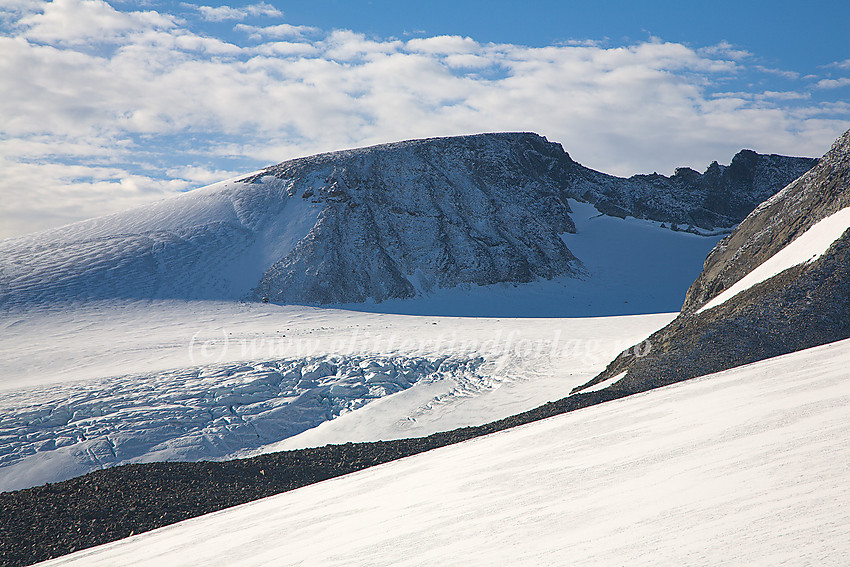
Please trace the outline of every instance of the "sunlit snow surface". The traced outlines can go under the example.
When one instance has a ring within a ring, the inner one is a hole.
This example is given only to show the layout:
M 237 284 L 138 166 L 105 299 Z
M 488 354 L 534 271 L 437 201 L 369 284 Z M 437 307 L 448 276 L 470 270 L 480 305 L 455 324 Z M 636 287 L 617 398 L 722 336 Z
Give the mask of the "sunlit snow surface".
M 850 341 L 842 341 L 663 388 L 415 456 L 70 555 L 48 563 L 52 565 L 754 565 L 847 565 L 850 560 L 850 525 L 848 515 L 850 444 L 850 384 L 845 377 Z
M 0 241 L 0 309 L 14 309 L 67 301 L 146 299 L 232 299 L 244 296 L 257 282 L 268 267 L 292 249 L 309 231 L 315 223 L 320 211 L 317 205 L 305 200 L 288 198 L 285 187 L 278 181 L 250 184 L 229 180 L 131 210 L 88 220 L 40 233 Z

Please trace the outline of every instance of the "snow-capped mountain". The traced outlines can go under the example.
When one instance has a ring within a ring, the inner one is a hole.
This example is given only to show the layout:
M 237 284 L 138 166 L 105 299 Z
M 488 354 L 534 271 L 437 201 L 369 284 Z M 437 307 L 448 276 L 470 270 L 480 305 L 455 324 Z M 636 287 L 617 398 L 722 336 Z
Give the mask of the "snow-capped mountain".
M 616 390 L 635 392 L 850 337 L 850 154 L 850 134 L 849 130 L 840 137 L 815 167 L 754 210 L 733 233 L 720 242 L 707 258 L 703 272 L 688 291 L 681 314 L 672 323 L 649 338 L 653 350 L 646 356 L 636 357 L 630 349 L 621 354 L 606 370 L 586 385 L 598 387 L 602 384 Z
M 501 418 L 562 396 L 591 377 L 624 346 L 669 321 L 668 316 L 604 321 L 590 325 L 564 319 L 538 330 L 535 323 L 411 319 L 280 308 L 275 303 L 362 302 L 427 294 L 412 304 L 448 301 L 441 315 L 460 316 L 457 305 L 506 305 L 496 316 L 613 315 L 672 311 L 698 270 L 700 261 L 717 237 L 662 229 L 659 222 L 601 214 L 613 202 L 632 207 L 648 189 L 639 176 L 626 181 L 589 170 L 572 161 L 559 145 L 533 134 L 511 133 L 409 141 L 294 160 L 145 207 L 0 243 L 0 304 L 5 307 L 0 354 L 4 361 L 0 461 L 0 491 L 59 479 L 133 460 L 218 458 L 280 442 L 382 398 L 408 390 L 405 409 L 373 414 L 361 438 L 395 438 Z M 529 374 L 559 379 L 481 403 L 474 412 L 441 411 L 458 398 L 526 380 Z M 750 162 L 755 188 L 809 160 L 754 155 L 723 170 L 739 170 Z M 668 204 L 667 222 L 691 202 L 670 193 L 659 201 Z M 327 428 L 296 443 L 350 439 Z M 510 284 L 556 278 L 519 287 L 477 285 L 440 294 L 458 284 Z M 416 348 L 392 346 L 416 337 Z M 569 380 L 553 367 L 569 365 Z M 391 311 L 398 308 L 398 299 L 384 302 Z M 523 342 L 539 345 L 524 354 Z M 496 347 L 473 346 L 491 340 Z M 204 299 L 180 304 L 173 299 Z
M 263 299 L 283 303 L 351 303 L 413 297 L 432 290 L 474 284 L 518 283 L 557 277 L 588 277 L 588 270 L 561 237 L 576 232 L 568 199 L 593 204 L 601 214 L 649 219 L 694 230 L 727 229 L 741 220 L 756 204 L 813 165 L 814 160 L 740 152 L 729 167 L 712 164 L 703 175 L 685 167 L 670 178 L 658 175 L 618 178 L 588 169 L 573 161 L 560 145 L 531 133 L 503 133 L 409 141 L 297 159 L 148 206 L 33 235 L 0 241 L 0 306 L 22 306 L 59 301 L 114 299 Z
M 505 282 L 522 282 L 582 273 L 581 266 L 558 235 L 576 231 L 558 179 L 561 150 L 539 136 L 524 134 L 493 134 L 478 136 L 411 141 L 296 160 L 275 166 L 245 180 L 250 183 L 269 179 L 286 187 L 290 196 L 323 205 L 321 214 L 308 235 L 266 272 L 251 296 L 278 302 L 338 303 L 413 297 L 417 292 L 469 283 L 484 285 Z
M 616 353 L 672 320 L 670 301 L 679 301 L 720 232 L 738 221 L 762 191 L 768 196 L 813 160 L 741 152 L 727 168 L 713 163 L 705 174 L 680 169 L 674 176 L 611 177 L 576 164 L 559 146 L 531 133 L 486 135 L 411 141 L 294 160 L 153 205 L 0 244 L 0 358 L 5 362 L 0 384 L 0 490 L 15 490 L 128 463 L 220 459 L 285 448 L 341 443 L 380 440 L 404 447 L 409 436 L 424 436 L 507 418 L 618 397 L 604 393 L 569 397 L 570 392 L 599 373 Z M 4 531 L 7 553 L 32 552 L 41 558 L 171 523 L 199 511 L 165 509 L 158 494 L 172 494 L 181 467 L 167 465 L 155 499 L 146 478 L 133 484 L 149 507 L 118 502 L 95 529 L 88 509 L 102 491 L 85 476 L 77 481 L 95 496 L 73 492 L 74 512 L 64 513 L 57 531 L 23 508 L 3 508 L 30 519 Z M 507 309 L 489 318 L 459 317 L 458 304 L 507 304 Z M 385 313 L 340 309 L 340 302 L 382 301 Z M 565 316 L 559 304 L 579 305 L 576 319 L 512 319 L 505 315 Z M 4 505 L 44 496 L 55 511 L 49 486 L 1 500 Z M 423 306 L 442 301 L 449 308 L 417 317 L 400 304 Z M 313 464 L 318 479 L 349 465 L 331 460 Z M 833 216 L 805 232 L 826 239 L 837 224 Z M 290 473 L 259 468 L 253 473 L 275 486 Z M 226 503 L 246 502 L 241 476 Z M 136 468 L 99 471 L 107 483 Z M 362 448 L 388 456 L 385 442 Z M 206 478 L 195 487 L 209 501 Z M 337 306 L 279 305 L 279 303 L 331 303 Z M 587 315 L 643 313 L 625 318 Z M 608 386 L 598 379 L 590 391 Z

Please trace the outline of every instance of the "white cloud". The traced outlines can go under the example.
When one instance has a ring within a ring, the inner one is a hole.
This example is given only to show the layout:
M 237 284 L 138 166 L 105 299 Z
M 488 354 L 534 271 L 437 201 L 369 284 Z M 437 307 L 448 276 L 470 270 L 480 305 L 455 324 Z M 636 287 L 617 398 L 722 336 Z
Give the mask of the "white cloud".
M 9 160 L 7 156 L 0 155 L 0 168 L 4 173 L 2 192 L 4 204 L 1 216 L 3 229 L 0 238 L 13 236 L 55 227 L 98 215 L 113 213 L 169 196 L 190 186 L 185 180 L 164 180 L 130 174 L 120 168 L 58 164 L 47 161 L 39 163 L 24 163 Z
M 323 41 L 325 57 L 336 60 L 348 60 L 380 54 L 387 54 L 400 51 L 403 47 L 403 42 L 396 40 L 379 41 L 367 39 L 365 35 L 347 30 L 333 30 Z
M 249 50 L 257 54 L 275 57 L 280 56 L 288 57 L 295 56 L 317 55 L 321 52 L 316 46 L 310 43 L 302 42 L 294 42 L 279 41 L 275 42 L 267 42 Z
M 14 18 L 19 18 L 24 14 L 37 12 L 43 3 L 41 0 L 4 0 L 4 2 L 0 4 L 0 22 Z
M 444 35 L 426 38 L 418 38 L 409 40 L 406 45 L 407 49 L 411 51 L 433 54 L 449 55 L 470 54 L 474 53 L 480 50 L 479 44 L 469 37 L 451 36 Z
M 1 237 L 108 212 L 300 155 L 410 138 L 507 130 L 535 131 L 561 143 L 581 163 L 610 173 L 671 172 L 677 166 L 703 167 L 713 160 L 728 160 L 741 146 L 774 153 L 821 155 L 837 134 L 850 126 L 850 107 L 839 101 L 809 101 L 806 94 L 764 90 L 719 95 L 716 84 L 754 71 L 729 55 L 730 45 L 713 53 L 659 40 L 609 47 L 594 43 L 535 48 L 508 44 L 482 44 L 465 37 L 443 36 L 403 40 L 372 38 L 346 30 L 326 31 L 288 24 L 264 27 L 235 26 L 252 37 L 245 46 L 203 33 L 167 13 L 118 11 L 98 0 L 58 0 L 37 14 L 22 15 L 0 38 L 0 76 L 16 79 L 0 82 L 0 120 L 6 140 L 0 144 Z M 112 44 L 109 50 L 91 49 L 105 38 Z M 103 25 L 99 38 L 87 26 Z
M 608 41 L 607 38 L 605 40 L 583 39 L 571 39 L 566 42 L 566 45 L 572 46 L 589 47 L 600 47 L 604 45 Z
M 811 98 L 811 94 L 806 92 L 786 91 L 764 91 L 761 96 L 766 99 L 787 100 L 803 100 Z
M 445 64 L 452 69 L 457 68 L 480 69 L 484 70 L 491 66 L 492 62 L 488 57 L 470 53 L 461 53 L 457 54 L 450 54 L 445 57 Z
M 197 166 L 183 166 L 176 168 L 168 169 L 167 174 L 174 178 L 184 180 L 193 186 L 207 185 L 235 177 L 246 172 L 213 169 Z
M 210 21 L 218 22 L 230 20 L 242 20 L 249 17 L 265 16 L 266 17 L 280 17 L 284 15 L 280 10 L 273 6 L 264 2 L 235 8 L 225 5 L 214 7 L 202 5 L 187 5 L 197 10 L 205 20 Z
M 727 57 L 736 60 L 741 60 L 754 56 L 750 51 L 738 48 L 726 41 L 722 41 L 715 45 L 702 48 L 698 50 L 700 54 L 712 57 Z
M 177 18 L 152 11 L 144 12 L 119 12 L 102 0 L 54 0 L 43 5 L 43 12 L 26 16 L 20 20 L 19 25 L 26 30 L 23 36 L 30 40 L 52 44 L 69 45 L 79 45 L 89 43 L 109 43 L 119 41 L 130 33 L 146 29 L 169 29 L 175 27 Z
M 834 67 L 846 69 L 850 69 L 850 59 L 845 59 L 847 60 L 833 62 L 828 65 L 825 66 L 827 67 Z
M 796 80 L 800 78 L 799 73 L 793 71 L 789 71 L 780 69 L 771 68 L 759 65 L 757 65 L 753 68 L 763 73 L 769 74 L 792 80 Z
M 283 23 L 277 25 L 261 27 L 243 24 L 237 24 L 234 29 L 248 34 L 251 39 L 260 40 L 266 37 L 280 39 L 300 39 L 319 32 L 318 28 L 307 26 L 302 26 Z
M 850 78 L 846 78 L 830 79 L 823 79 L 817 82 L 816 87 L 823 89 L 827 89 L 838 88 L 850 85 Z

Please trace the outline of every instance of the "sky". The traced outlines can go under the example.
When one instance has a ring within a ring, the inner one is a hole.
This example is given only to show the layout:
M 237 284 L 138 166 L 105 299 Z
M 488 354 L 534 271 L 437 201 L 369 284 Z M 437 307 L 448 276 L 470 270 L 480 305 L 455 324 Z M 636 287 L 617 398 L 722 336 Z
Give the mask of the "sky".
M 406 139 L 497 131 L 533 131 L 559 143 L 581 164 L 612 174 L 671 173 L 678 165 L 703 170 L 714 160 L 727 164 L 739 149 L 819 157 L 850 124 L 850 4 L 845 0 L 716 2 L 569 2 L 318 0 L 307 2 L 261 2 L 199 3 L 150 0 L 0 0 L 0 238 L 17 236 L 136 206 L 304 155 Z

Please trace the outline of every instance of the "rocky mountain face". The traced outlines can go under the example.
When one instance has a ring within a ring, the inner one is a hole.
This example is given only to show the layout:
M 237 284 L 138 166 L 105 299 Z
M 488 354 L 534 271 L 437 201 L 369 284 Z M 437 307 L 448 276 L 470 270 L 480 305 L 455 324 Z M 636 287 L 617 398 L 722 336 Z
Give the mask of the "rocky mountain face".
M 284 162 L 251 175 L 197 190 L 153 205 L 33 235 L 0 242 L 0 305 L 67 300 L 124 298 L 245 299 L 290 303 L 349 303 L 411 297 L 429 290 L 467 284 L 517 283 L 584 274 L 582 262 L 567 247 L 559 235 L 575 232 L 568 199 L 591 203 L 603 214 L 651 219 L 696 232 L 730 229 L 758 204 L 811 167 L 816 160 L 740 152 L 728 167 L 713 163 L 704 174 L 681 167 L 674 176 L 640 175 L 625 179 L 600 173 L 578 164 L 559 145 L 533 133 L 500 133 L 409 141 L 318 155 Z
M 526 132 L 411 141 L 293 160 L 267 169 L 245 181 L 273 176 L 291 188 L 291 194 L 323 203 L 324 209 L 311 233 L 267 272 L 251 296 L 278 302 L 353 302 L 415 296 L 418 292 L 466 283 L 528 282 L 536 279 L 581 273 L 581 265 L 557 236 L 563 232 L 575 232 L 567 199 L 593 203 L 604 214 L 645 218 L 709 230 L 734 226 L 761 201 L 817 163 L 812 159 L 762 155 L 742 150 L 728 167 L 713 163 L 704 174 L 682 168 L 671 178 L 658 175 L 619 178 L 596 172 L 573 161 L 560 145 Z
M 285 256 L 275 263 L 264 275 L 251 296 L 277 302 L 335 303 L 410 297 L 421 291 L 467 283 L 482 285 L 504 282 L 523 282 L 581 273 L 581 265 L 558 236 L 575 230 L 568 203 L 559 182 L 566 154 L 558 145 L 532 134 L 494 134 L 486 135 L 411 141 L 286 161 L 242 181 L 249 183 L 271 177 L 281 180 L 292 196 L 323 204 L 316 226 Z
M 688 291 L 680 316 L 669 325 L 648 338 L 640 348 L 629 349 L 618 356 L 605 371 L 577 391 L 611 380 L 610 391 L 633 393 L 850 337 L 850 216 L 843 211 L 850 205 L 850 134 L 849 130 L 837 140 L 818 165 L 754 210 L 735 231 L 718 244 L 706 260 L 704 270 Z M 807 244 L 800 261 L 788 261 L 784 270 L 766 270 L 767 264 L 787 256 L 794 242 Z M 757 270 L 766 276 L 726 299 L 719 295 Z M 830 236 L 813 238 L 813 234 L 832 224 Z
M 824 157 L 820 167 L 809 171 L 774 197 L 761 204 L 755 212 L 746 219 L 746 224 L 719 243 L 706 260 L 704 270 L 688 291 L 682 310 L 687 313 L 694 311 L 782 249 L 820 220 L 850 205 L 850 170 L 847 166 L 850 149 L 848 133 L 844 133 Z

